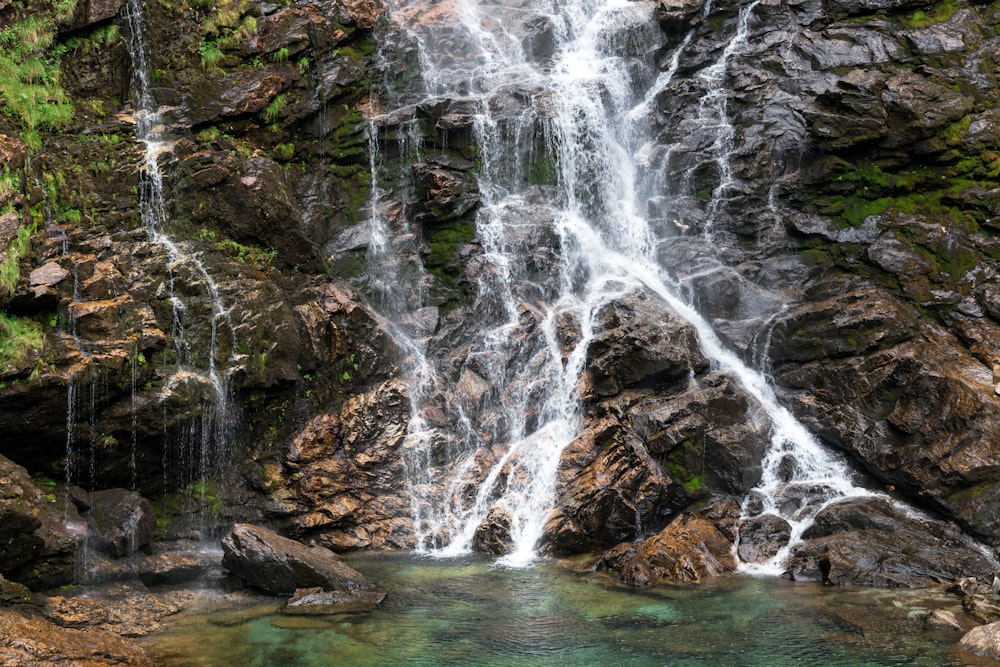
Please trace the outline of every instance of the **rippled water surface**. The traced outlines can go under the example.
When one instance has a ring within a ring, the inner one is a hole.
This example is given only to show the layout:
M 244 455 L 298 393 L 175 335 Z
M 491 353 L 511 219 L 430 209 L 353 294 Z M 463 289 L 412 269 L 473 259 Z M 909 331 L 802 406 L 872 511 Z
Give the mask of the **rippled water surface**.
M 948 656 L 958 637 L 924 633 L 922 627 L 928 604 L 945 608 L 958 602 L 943 596 L 936 603 L 904 593 L 864 589 L 836 589 L 740 575 L 697 587 L 624 588 L 591 575 L 580 577 L 552 563 L 519 570 L 499 568 L 486 559 L 440 560 L 394 555 L 351 559 L 351 563 L 389 594 L 382 606 L 370 614 L 345 616 L 289 617 L 277 614 L 277 604 L 233 606 L 207 595 L 203 608 L 172 618 L 169 630 L 146 641 L 173 666 L 285 666 L 290 667 L 404 665 L 574 666 L 579 665 L 764 665 L 958 665 Z

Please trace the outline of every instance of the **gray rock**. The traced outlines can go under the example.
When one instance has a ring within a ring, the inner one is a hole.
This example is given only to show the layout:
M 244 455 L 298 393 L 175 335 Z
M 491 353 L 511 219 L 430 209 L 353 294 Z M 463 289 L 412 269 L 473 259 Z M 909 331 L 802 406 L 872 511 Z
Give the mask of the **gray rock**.
M 803 534 L 803 541 L 794 548 L 788 561 L 785 576 L 795 580 L 814 580 L 833 585 L 858 585 L 919 587 L 951 581 L 964 574 L 983 576 L 994 571 L 995 563 L 980 551 L 975 542 L 950 524 L 909 514 L 897 508 L 884 498 L 858 498 L 838 502 L 827 507 L 818 514 L 812 527 Z
M 789 541 L 791 528 L 787 521 L 780 517 L 773 514 L 764 514 L 743 521 L 739 527 L 739 543 L 737 551 L 739 557 L 743 562 L 752 563 L 763 563 L 773 557 Z

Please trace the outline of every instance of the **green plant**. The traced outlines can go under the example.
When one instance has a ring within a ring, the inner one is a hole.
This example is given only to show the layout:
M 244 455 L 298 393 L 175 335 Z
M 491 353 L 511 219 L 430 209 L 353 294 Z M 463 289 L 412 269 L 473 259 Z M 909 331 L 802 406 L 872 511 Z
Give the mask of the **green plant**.
M 19 122 L 23 132 L 23 138 L 32 150 L 41 149 L 40 129 L 60 127 L 68 124 L 73 115 L 72 103 L 60 84 L 59 49 L 47 54 L 55 36 L 55 27 L 52 20 L 33 15 L 0 30 L 0 90 L 3 94 L 3 113 Z
M 215 68 L 224 56 L 223 52 L 215 43 L 209 42 L 205 42 L 198 48 L 198 52 L 201 58 L 201 64 L 204 69 L 211 69 Z
M 264 107 L 263 112 L 264 117 L 269 124 L 275 122 L 287 103 L 287 95 L 283 93 L 276 96 Z
M 271 54 L 271 59 L 275 62 L 284 62 L 288 60 L 289 56 L 289 51 L 287 47 L 282 47 L 277 50 Z
M 22 257 L 26 255 L 30 246 L 30 239 L 32 232 L 31 227 L 20 227 L 17 237 L 8 244 L 4 261 L 0 265 L 0 293 L 11 297 L 15 292 L 20 273 L 20 262 Z
M 6 373 L 19 370 L 30 357 L 33 352 L 39 352 L 44 346 L 44 337 L 41 326 L 34 320 L 16 317 L 0 312 L 0 372 Z

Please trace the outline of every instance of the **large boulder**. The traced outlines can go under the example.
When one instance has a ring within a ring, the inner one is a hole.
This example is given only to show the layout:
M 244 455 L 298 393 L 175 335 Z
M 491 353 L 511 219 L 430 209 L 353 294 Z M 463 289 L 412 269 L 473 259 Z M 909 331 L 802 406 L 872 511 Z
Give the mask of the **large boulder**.
M 994 660 L 1000 660 L 1000 621 L 973 628 L 959 640 L 958 648 L 978 656 Z
M 846 500 L 830 505 L 818 513 L 812 526 L 803 533 L 803 541 L 794 547 L 787 563 L 785 576 L 795 580 L 812 580 L 834 585 L 857 585 L 918 587 L 952 581 L 964 576 L 988 577 L 997 569 L 997 563 L 978 544 L 951 525 L 919 515 L 898 507 L 885 498 L 867 497 Z
M 277 595 L 292 595 L 298 589 L 317 587 L 327 591 L 370 591 L 375 588 L 363 575 L 349 566 L 335 553 L 323 547 L 311 546 L 283 537 L 268 529 L 247 524 L 236 524 L 222 542 L 224 552 L 223 563 L 224 567 L 253 586 Z
M 75 553 L 82 537 L 82 531 L 78 530 L 78 518 L 75 507 L 66 505 L 53 493 L 46 493 L 33 483 L 26 470 L 0 455 L 0 575 L 37 590 L 68 584 L 73 580 Z

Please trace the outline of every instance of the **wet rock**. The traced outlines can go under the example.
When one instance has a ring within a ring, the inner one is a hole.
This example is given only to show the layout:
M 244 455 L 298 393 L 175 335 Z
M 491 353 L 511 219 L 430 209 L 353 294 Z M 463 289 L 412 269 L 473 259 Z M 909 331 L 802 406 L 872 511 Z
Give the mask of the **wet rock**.
M 422 213 L 420 218 L 437 223 L 461 217 L 477 206 L 480 199 L 477 183 L 468 175 L 472 164 L 459 162 L 446 164 L 417 163 L 412 166 L 417 187 L 417 194 L 421 201 Z
M 563 482 L 564 491 L 559 494 L 555 509 L 546 524 L 545 535 L 546 549 L 556 554 L 581 553 L 616 544 L 626 539 L 635 539 L 640 528 L 655 529 L 663 526 L 671 515 L 684 505 L 686 497 L 683 486 L 666 475 L 638 437 L 614 421 L 608 421 L 599 426 L 595 421 L 581 438 L 584 447 L 600 452 L 585 468 Z M 579 448 L 570 445 L 571 453 Z
M 129 555 L 148 548 L 156 530 L 156 516 L 149 502 L 136 492 L 123 489 L 109 489 L 90 493 L 88 497 L 91 507 L 86 516 L 88 527 L 97 548 L 105 551 L 118 558 Z
M 858 585 L 919 587 L 951 581 L 963 575 L 983 576 L 994 571 L 995 563 L 980 550 L 974 541 L 952 526 L 936 520 L 910 515 L 881 498 L 860 498 L 841 501 L 828 506 L 818 514 L 814 523 L 803 535 L 803 541 L 793 549 L 788 561 L 785 576 L 797 580 L 813 580 L 834 585 Z
M 42 665 L 73 667 L 108 667 L 126 665 L 137 667 L 152 667 L 159 663 L 148 652 L 137 645 L 112 633 L 61 627 L 41 618 L 20 613 L 11 609 L 0 608 L 0 654 L 6 667 L 35 667 Z
M 801 305 L 779 318 L 773 326 L 771 348 L 773 361 L 807 361 L 821 358 L 861 354 L 888 347 L 914 336 L 918 330 L 918 320 L 913 312 L 894 299 L 874 288 L 858 288 L 829 299 Z
M 0 574 L 36 590 L 55 587 L 72 582 L 75 551 L 82 538 L 82 528 L 78 525 L 79 519 L 74 507 L 68 509 L 52 494 L 47 494 L 33 484 L 25 469 L 0 455 Z
M 737 553 L 741 561 L 749 563 L 764 563 L 774 556 L 781 548 L 788 544 L 790 538 L 791 528 L 787 521 L 780 517 L 773 514 L 765 514 L 750 518 L 742 522 L 739 527 L 739 541 Z
M 995 622 L 972 629 L 960 639 L 958 647 L 975 655 L 1000 661 L 1000 622 Z
M 512 518 L 510 512 L 504 508 L 494 507 L 489 512 L 484 520 L 476 529 L 473 537 L 472 548 L 476 551 L 501 555 L 508 553 L 512 544 L 510 532 Z
M 712 577 L 735 569 L 736 561 L 732 554 L 732 542 L 725 537 L 712 522 L 696 514 L 684 513 L 676 518 L 658 534 L 641 542 L 620 544 L 601 556 L 596 563 L 596 568 L 613 571 L 626 583 L 645 586 L 667 581 L 674 582 L 698 582 L 707 577 Z
M 316 587 L 312 588 L 297 589 L 284 606 L 283 613 L 291 615 L 318 615 L 365 612 L 372 610 L 385 599 L 385 593 L 370 591 L 326 591 Z
M 310 547 L 279 535 L 268 529 L 244 524 L 236 524 L 222 542 L 224 552 L 223 565 L 231 572 L 254 586 L 278 595 L 290 595 L 300 588 L 318 587 L 328 591 L 370 591 L 373 587 L 361 574 L 344 563 L 342 559 L 329 549 L 314 546 Z
M 24 603 L 32 601 L 32 594 L 30 590 L 23 585 L 13 581 L 9 581 L 0 574 L 0 603 Z
M 626 388 L 644 388 L 661 390 L 686 379 L 689 374 L 703 370 L 707 365 L 707 361 L 699 350 L 693 329 L 671 311 L 654 295 L 643 293 L 632 293 L 602 308 L 596 319 L 601 332 L 594 336 L 588 349 L 589 397 L 609 397 Z

